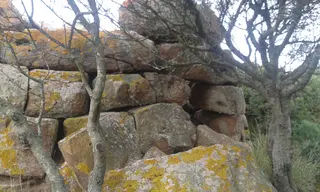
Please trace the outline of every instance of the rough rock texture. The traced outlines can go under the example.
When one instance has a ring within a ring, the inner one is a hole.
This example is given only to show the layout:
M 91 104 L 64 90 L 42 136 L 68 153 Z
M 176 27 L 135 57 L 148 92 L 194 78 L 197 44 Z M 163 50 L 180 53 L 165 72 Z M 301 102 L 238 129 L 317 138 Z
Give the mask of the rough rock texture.
M 113 192 L 118 191 L 166 191 L 170 192 L 183 191 L 191 192 L 192 191 L 202 192 L 209 191 L 219 191 L 223 192 L 227 191 L 240 192 L 256 191 L 254 192 L 266 191 L 275 192 L 276 190 L 261 174 L 254 164 L 250 149 L 245 147 L 226 145 L 220 145 L 218 144 L 210 147 L 198 147 L 189 151 L 153 159 L 141 160 L 130 166 L 120 170 L 113 170 L 108 172 L 105 177 L 105 181 L 103 187 L 103 191 Z
M 107 170 L 115 169 L 124 167 L 128 163 L 141 158 L 141 155 L 137 147 L 137 139 L 133 117 L 127 113 L 123 112 L 118 113 L 114 112 L 102 113 L 100 119 L 100 124 L 103 131 L 104 131 L 107 144 L 106 148 L 107 154 Z M 93 166 L 93 157 L 91 143 L 85 127 L 86 125 L 86 120 L 79 120 L 79 118 L 75 118 L 73 126 L 74 126 L 74 130 L 79 130 L 68 136 L 59 142 L 59 147 L 62 152 L 64 159 L 77 175 L 78 178 L 83 187 L 87 186 L 87 178 L 89 173 Z M 83 119 L 87 119 L 87 117 L 82 117 Z M 80 122 L 78 124 L 76 120 Z
M 212 129 L 205 125 L 198 125 L 197 128 L 197 141 L 196 146 L 209 146 L 217 144 L 228 145 L 238 145 L 243 146 L 246 144 L 239 142 L 235 141 L 235 139 L 229 137 L 223 134 L 220 134 L 212 130 Z
M 138 108 L 130 111 L 133 115 L 135 119 L 137 133 L 139 138 L 138 141 L 140 150 L 145 154 L 153 144 L 153 143 L 161 139 L 166 139 L 170 147 L 171 147 L 176 151 L 180 151 L 189 149 L 194 146 L 194 142 L 192 138 L 196 131 L 195 127 L 190 120 L 189 114 L 186 113 L 179 105 L 175 104 L 170 104 L 161 103 Z
M 107 79 L 105 85 L 104 91 L 102 96 L 101 105 L 101 111 L 107 111 L 111 109 L 118 108 L 133 106 L 137 106 L 149 104 L 156 102 L 156 95 L 149 82 L 140 75 L 138 74 L 120 74 L 116 75 L 107 75 Z
M 166 103 L 176 103 L 182 105 L 186 103 L 189 98 L 190 94 L 190 88 L 185 80 L 173 75 L 166 75 L 154 73 L 145 73 L 144 75 L 145 77 L 149 82 L 151 86 L 154 90 L 156 95 L 156 101 L 159 103 L 163 102 Z
M 190 103 L 196 107 L 210 111 L 234 115 L 235 114 L 245 114 L 245 102 L 243 93 L 241 88 L 236 87 L 232 86 L 212 86 L 204 84 L 196 83 L 192 88 L 190 100 Z
M 85 191 L 85 189 L 81 187 L 78 183 L 76 174 L 74 172 L 70 166 L 65 162 L 60 166 L 59 170 L 61 175 L 64 177 L 65 183 L 67 186 L 70 192 L 76 192 Z
M 195 113 L 195 118 L 199 123 L 204 124 L 208 126 L 213 130 L 219 133 L 221 133 L 233 138 L 236 140 L 240 140 L 241 136 L 244 132 L 244 130 L 248 127 L 248 123 L 245 115 L 232 115 L 220 114 L 208 111 L 202 110 L 200 110 Z
M 2 29 L 7 30 L 22 30 L 24 29 L 22 17 L 18 10 L 13 6 L 12 1 L 13 0 L 1 0 L 0 3 L 0 9 L 1 7 L 0 14 L 1 14 L 0 19 L 0 25 Z
M 46 78 L 44 87 L 45 95 L 45 104 L 44 117 L 57 118 L 65 118 L 87 114 L 88 110 L 88 95 L 82 82 L 81 81 L 81 77 L 79 72 L 55 71 L 49 71 L 49 76 L 47 70 L 30 70 L 30 76 L 37 78 Z M 30 80 L 29 86 L 30 88 L 28 95 L 29 97 L 25 113 L 29 116 L 38 116 L 40 109 L 40 98 L 41 94 L 40 90 L 40 86 L 37 82 Z
M 103 34 L 102 42 L 105 44 L 105 63 L 108 72 L 122 72 L 145 71 L 156 71 L 152 66 L 155 60 L 156 49 L 152 41 L 143 37 L 132 31 L 127 32 L 127 35 L 119 31 L 111 31 Z M 14 48 L 18 58 L 22 65 L 26 66 L 30 69 L 47 69 L 48 67 L 52 70 L 77 71 L 78 69 L 74 61 L 70 57 L 67 51 L 57 45 L 53 42 L 48 40 L 43 34 L 35 30 L 31 30 L 31 34 L 43 56 L 40 56 L 38 51 L 34 49 L 31 43 L 31 39 L 26 33 L 13 32 L 8 34 L 13 44 L 17 44 Z M 75 32 L 72 42 L 72 48 L 74 48 L 76 57 L 83 58 L 82 63 L 86 72 L 95 72 L 97 71 L 91 43 L 83 36 Z M 61 30 L 48 31 L 49 34 L 62 42 L 69 38 L 70 31 L 65 32 L 62 28 Z M 3 48 L 1 55 L 4 58 L 9 61 L 13 61 L 14 59 L 8 48 Z
M 178 40 L 176 36 L 168 30 L 168 26 L 173 29 L 179 32 L 182 31 L 185 39 L 193 40 L 199 40 L 199 35 L 195 33 L 195 27 L 188 27 L 191 26 L 196 26 L 195 16 L 192 6 L 188 7 L 185 6 L 184 1 L 180 0 L 167 2 L 169 1 L 153 0 L 149 1 L 145 0 L 126 0 L 123 7 L 119 8 L 119 24 L 126 29 L 135 31 L 140 34 L 144 35 L 157 42 L 174 42 Z M 203 27 L 203 30 L 206 34 L 210 43 L 213 46 L 220 44 L 224 37 L 224 30 L 220 25 L 217 18 L 214 13 L 210 8 L 206 8 L 202 6 L 197 6 L 196 8 L 199 12 L 200 20 Z M 154 14 L 156 11 L 158 15 Z M 165 21 L 165 24 L 162 22 Z
M 229 69 L 225 68 L 218 67 L 217 65 L 211 65 L 212 67 L 207 66 L 205 63 L 190 50 L 183 45 L 177 43 L 173 44 L 164 43 L 157 46 L 158 50 L 162 63 L 158 65 L 168 70 L 168 72 L 188 80 L 194 81 L 201 82 L 214 85 L 236 84 L 236 82 L 233 78 L 229 78 L 233 75 Z M 198 53 L 204 58 L 208 58 L 209 56 L 202 53 Z M 220 53 L 218 57 L 221 57 Z
M 161 150 L 156 147 L 151 147 L 145 154 L 143 158 L 144 159 L 148 159 L 155 158 L 159 157 L 166 156 L 166 153 L 162 152 Z
M 34 177 L 41 178 L 44 176 L 44 172 L 33 155 L 30 149 L 25 149 L 25 147 L 19 144 L 19 140 L 14 132 L 14 128 L 12 124 L 10 124 L 10 120 L 5 117 L 1 117 L 0 120 L 0 175 L 10 176 L 17 177 L 15 176 L 30 177 Z M 53 119 L 42 119 L 42 131 L 44 143 L 44 147 L 50 155 L 54 146 L 57 135 L 58 127 L 58 121 Z M 33 118 L 28 118 L 31 128 L 32 126 L 36 132 L 36 126 L 34 125 L 35 119 Z
M 0 64 L 0 98 L 4 99 L 10 103 L 19 110 L 23 111 L 26 103 L 28 90 L 28 77 L 24 76 L 20 71 L 12 66 L 4 64 Z M 28 75 L 28 71 L 25 67 L 21 67 L 23 71 Z

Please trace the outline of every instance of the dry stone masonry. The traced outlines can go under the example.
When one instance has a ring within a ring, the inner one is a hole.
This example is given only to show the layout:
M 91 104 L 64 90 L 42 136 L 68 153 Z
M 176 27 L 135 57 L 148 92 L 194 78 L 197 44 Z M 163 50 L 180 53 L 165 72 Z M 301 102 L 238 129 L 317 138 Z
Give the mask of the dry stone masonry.
M 107 170 L 102 191 L 231 191 L 237 192 L 258 191 L 276 191 L 255 167 L 250 148 L 247 144 L 240 142 L 243 137 L 243 132 L 247 125 L 243 92 L 234 81 L 222 77 L 219 71 L 197 62 L 197 57 L 178 43 L 159 21 L 151 21 L 134 16 L 130 10 L 134 6 L 142 14 L 152 18 L 151 13 L 142 9 L 140 4 L 145 0 L 126 0 L 120 10 L 120 23 L 127 32 L 114 31 L 102 36 L 105 47 L 105 64 L 107 68 L 107 78 L 102 97 L 100 123 L 106 141 L 107 161 Z M 41 55 L 33 49 L 29 42 L 31 38 L 19 32 L 8 33 L 21 64 L 21 70 L 32 77 L 44 80 L 45 105 L 42 123 L 42 137 L 45 149 L 60 166 L 60 170 L 70 191 L 78 192 L 85 191 L 88 183 L 88 176 L 93 166 L 93 156 L 91 144 L 86 128 L 90 100 L 74 60 L 70 59 L 67 52 L 46 39 L 43 35 L 36 31 L 32 31 L 33 38 L 43 51 Z M 19 139 L 14 134 L 12 125 L 7 117 L 0 116 L 0 191 L 19 191 L 21 187 L 35 191 L 49 191 L 50 186 L 45 180 L 45 174 L 30 150 L 19 144 Z M 40 84 L 26 77 L 13 65 L 2 63 L 0 67 L 0 98 L 5 99 L 27 116 L 31 127 L 37 132 L 35 123 L 40 112 L 41 100 Z M 89 80 L 90 85 L 94 86 L 96 71 L 95 60 L 90 43 L 80 35 L 75 34 L 72 47 L 82 56 L 85 73 Z M 220 45 L 225 32 L 219 25 L 213 11 L 197 7 L 201 14 L 201 20 L 214 45 Z M 175 11 L 159 0 L 147 1 L 156 10 L 163 10 L 162 14 L 174 25 L 181 23 L 184 16 L 173 18 Z M 13 56 L 4 45 L 1 49 L 1 57 L 8 61 L 13 61 Z M 55 38 L 64 38 L 64 30 L 48 31 Z M 177 30 L 186 30 L 186 37 L 193 41 L 193 30 L 176 27 Z M 182 8 L 180 0 L 176 3 L 178 8 Z

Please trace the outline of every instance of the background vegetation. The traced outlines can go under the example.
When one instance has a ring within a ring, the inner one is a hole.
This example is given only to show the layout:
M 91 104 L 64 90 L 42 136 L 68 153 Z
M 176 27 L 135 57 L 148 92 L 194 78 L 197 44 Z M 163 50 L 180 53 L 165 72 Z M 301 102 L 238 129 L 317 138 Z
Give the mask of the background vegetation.
M 292 127 L 293 159 L 293 178 L 300 191 L 305 192 L 320 192 L 320 77 L 319 73 L 316 73 L 306 88 L 294 96 L 292 103 L 292 109 L 291 119 Z M 247 104 L 247 116 L 249 124 L 250 134 L 251 139 L 254 149 L 255 158 L 263 173 L 268 179 L 271 179 L 272 173 L 271 161 L 267 153 L 267 149 L 266 126 L 269 119 L 268 108 L 262 98 L 253 90 L 245 87 L 244 91 Z

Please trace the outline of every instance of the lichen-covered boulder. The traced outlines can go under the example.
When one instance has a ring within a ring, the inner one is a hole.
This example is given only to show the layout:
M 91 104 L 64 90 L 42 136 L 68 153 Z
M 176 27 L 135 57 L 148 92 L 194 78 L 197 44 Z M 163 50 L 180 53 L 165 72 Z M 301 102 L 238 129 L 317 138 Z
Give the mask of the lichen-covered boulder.
M 20 176 L 24 178 L 33 177 L 42 178 L 45 174 L 37 160 L 32 153 L 31 149 L 27 149 L 19 143 L 19 139 L 14 132 L 14 128 L 9 119 L 4 116 L 0 118 L 0 176 L 2 175 L 16 177 Z M 50 155 L 51 154 L 56 140 L 59 123 L 56 119 L 47 119 L 43 118 L 41 125 L 41 130 L 44 143 L 44 147 Z M 37 121 L 33 118 L 27 117 L 30 127 L 33 127 L 35 134 L 37 130 L 35 122 Z
M 156 71 L 152 66 L 155 60 L 156 50 L 153 41 L 152 41 L 134 32 L 130 31 L 126 33 L 119 31 L 113 31 L 111 32 L 101 33 L 102 43 L 104 47 L 104 53 L 103 57 L 107 72 L 125 72 L 127 73 L 135 71 Z M 75 62 L 70 56 L 69 51 L 63 48 L 47 38 L 47 37 L 37 30 L 31 30 L 32 41 L 28 32 L 9 32 L 5 34 L 14 48 L 17 57 L 21 65 L 27 66 L 30 69 L 45 69 L 69 71 L 77 71 L 78 68 Z M 95 60 L 92 43 L 86 38 L 91 36 L 85 32 L 81 34 L 75 32 L 72 39 L 73 56 L 82 63 L 83 67 L 86 72 L 97 72 L 97 66 Z M 69 39 L 70 34 L 69 30 L 58 29 L 56 30 L 50 30 L 46 32 L 57 40 L 64 43 L 65 41 Z M 14 56 L 8 47 L 3 46 L 1 52 L 1 56 L 10 62 L 14 61 Z M 35 49 L 32 42 L 33 40 L 37 45 L 37 49 Z
M 191 94 L 190 103 L 196 107 L 210 111 L 228 114 L 232 115 L 236 115 L 245 114 L 245 108 L 246 106 L 242 89 L 238 87 L 232 86 L 214 86 L 198 83 L 192 87 Z
M 158 65 L 167 69 L 171 73 L 178 76 L 188 80 L 210 84 L 215 85 L 234 84 L 238 83 L 236 79 L 232 78 L 233 75 L 230 69 L 216 65 L 212 64 L 208 64 L 204 61 L 200 59 L 202 58 L 206 59 L 211 62 L 214 59 L 208 58 L 214 56 L 215 53 L 210 53 L 210 57 L 209 53 L 204 52 L 198 52 L 197 55 L 193 52 L 183 45 L 177 43 L 171 44 L 165 43 L 157 46 L 160 58 L 162 62 Z M 219 54 L 220 59 L 222 54 Z M 199 54 L 200 58 L 196 56 Z M 204 48 L 203 46 L 198 48 Z
M 44 117 L 55 118 L 65 118 L 77 116 L 86 114 L 88 111 L 89 97 L 81 80 L 81 76 L 79 72 L 59 71 L 35 70 L 30 71 L 30 76 L 39 79 L 45 79 L 44 88 L 45 100 Z M 29 86 L 28 101 L 25 113 L 29 116 L 38 116 L 40 111 L 41 105 L 41 93 L 40 84 L 30 79 Z
M 5 100 L 10 103 L 19 110 L 23 111 L 27 100 L 28 86 L 28 77 L 22 74 L 19 70 L 14 67 L 10 65 L 4 64 L 0 64 L 0 98 Z M 29 73 L 27 69 L 28 68 L 22 67 L 20 68 L 27 74 Z
M 212 129 L 205 125 L 198 125 L 197 128 L 197 141 L 196 146 L 211 146 L 216 144 L 231 145 L 238 145 L 243 146 L 246 144 L 237 141 L 223 134 L 220 134 L 212 130 Z
M 126 164 L 141 158 L 141 153 L 139 152 L 134 120 L 132 116 L 124 112 L 110 112 L 106 113 L 101 113 L 100 118 L 100 124 L 101 128 L 104 132 L 107 144 L 106 148 L 107 154 L 107 170 L 110 170 L 119 168 L 123 168 Z M 74 171 L 77 176 L 82 187 L 86 188 L 88 175 L 93 166 L 93 154 L 90 139 L 86 130 L 86 123 L 87 116 L 84 117 L 71 119 L 69 120 L 68 125 L 73 125 L 73 131 L 78 130 L 65 138 L 58 143 L 61 151 L 65 160 Z
M 236 140 L 240 140 L 244 132 L 244 131 L 248 126 L 247 120 L 245 115 L 233 115 L 221 114 L 213 112 L 202 110 L 200 110 L 195 113 L 195 118 L 199 123 L 204 124 L 211 128 L 213 130 L 218 133 L 221 133 L 233 138 Z
M 156 95 L 156 101 L 159 103 L 176 103 L 180 105 L 181 105 L 185 104 L 188 100 L 190 96 L 190 87 L 189 87 L 187 82 L 183 79 L 173 75 L 166 75 L 154 73 L 145 73 L 144 75 L 147 80 L 148 80 Z
M 77 176 L 71 167 L 65 162 L 60 166 L 59 171 L 62 176 L 63 176 L 65 183 L 68 188 L 70 192 L 76 192 L 85 191 L 85 189 L 80 185 L 79 184 L 77 180 Z
M 180 151 L 187 150 L 193 147 L 195 138 L 196 129 L 190 120 L 190 116 L 183 110 L 181 106 L 174 104 L 159 103 L 157 104 L 146 106 L 131 110 L 130 113 L 132 113 L 135 119 L 137 133 L 138 135 L 138 141 L 140 149 L 145 154 L 158 140 L 165 139 L 170 147 L 176 151 Z
M 220 145 L 219 144 L 209 147 L 200 147 L 194 148 L 189 151 L 153 159 L 140 160 L 132 165 L 120 170 L 113 170 L 106 173 L 105 180 L 103 186 L 103 191 L 113 192 L 120 191 L 166 191 L 170 192 L 183 191 L 190 192 L 195 191 L 200 192 L 219 191 L 223 192 L 227 191 L 234 192 L 246 192 L 250 191 L 259 192 L 276 192 L 276 189 L 264 177 L 255 165 L 251 152 L 249 148 L 229 145 Z
M 154 103 L 156 102 L 156 95 L 149 82 L 139 74 L 119 74 L 115 75 L 107 75 L 105 86 L 102 96 L 101 103 L 101 111 L 107 111 L 111 109 L 118 108 L 133 106 L 139 106 Z
M 172 1 L 152 0 L 126 0 L 123 5 L 125 5 L 119 9 L 119 22 L 120 26 L 128 30 L 132 30 L 157 42 L 176 42 L 180 38 L 190 40 L 199 40 L 201 36 L 195 32 L 199 31 L 196 27 L 196 22 L 200 22 L 203 28 L 204 33 L 206 33 L 208 42 L 214 46 L 220 44 L 224 37 L 224 29 L 219 23 L 218 19 L 210 8 L 198 4 L 195 8 L 199 11 L 199 20 L 196 21 L 195 11 L 193 9 L 193 4 L 188 6 L 181 0 Z

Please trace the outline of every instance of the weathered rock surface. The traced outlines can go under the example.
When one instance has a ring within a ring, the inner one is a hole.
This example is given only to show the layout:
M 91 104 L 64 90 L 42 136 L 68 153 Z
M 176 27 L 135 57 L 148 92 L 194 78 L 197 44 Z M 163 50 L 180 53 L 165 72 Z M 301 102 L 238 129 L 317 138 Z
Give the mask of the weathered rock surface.
M 181 151 L 191 149 L 194 145 L 193 136 L 195 135 L 196 129 L 190 120 L 189 114 L 186 113 L 182 108 L 182 107 L 176 104 L 170 104 L 161 103 L 138 108 L 130 111 L 133 115 L 135 119 L 137 133 L 139 146 L 141 151 L 145 153 L 152 147 L 154 143 L 161 139 L 166 139 L 170 147 L 176 151 Z
M 226 68 L 223 68 L 216 66 L 209 67 L 198 57 L 192 51 L 188 49 L 184 46 L 178 43 L 172 44 L 164 43 L 166 44 L 161 44 L 157 46 L 160 57 L 162 61 L 161 63 L 161 67 L 166 68 L 168 72 L 188 80 L 194 81 L 201 82 L 214 85 L 236 84 L 236 79 L 232 78 L 232 74 L 230 70 Z M 199 55 L 204 58 L 211 60 L 208 55 L 209 53 L 204 54 L 203 52 L 200 52 Z M 211 57 L 215 54 L 213 53 Z
M 116 75 L 107 75 L 107 79 L 105 85 L 104 91 L 102 96 L 101 105 L 101 111 L 107 111 L 111 109 L 118 108 L 133 106 L 139 106 L 154 103 L 156 102 L 156 95 L 149 82 L 139 74 L 120 74 Z
M 84 86 L 81 81 L 81 77 L 79 72 L 58 71 L 49 71 L 49 75 L 47 70 L 30 70 L 30 76 L 41 79 L 46 78 L 44 88 L 45 98 L 45 102 L 44 117 L 57 118 L 65 118 L 87 114 L 88 110 L 89 98 Z M 29 85 L 30 89 L 28 95 L 28 100 L 27 107 L 25 113 L 29 116 L 38 116 L 40 111 L 41 93 L 40 84 L 32 80 L 31 79 Z
M 159 157 L 166 156 L 166 153 L 162 152 L 161 150 L 156 147 L 151 147 L 145 154 L 143 158 L 144 159 L 148 159 L 155 158 Z
M 119 9 L 119 24 L 126 29 L 135 31 L 140 34 L 148 37 L 157 42 L 176 42 L 178 37 L 174 35 L 171 31 L 182 31 L 183 35 L 179 34 L 179 38 L 186 38 L 190 40 L 199 40 L 199 34 L 196 34 L 196 19 L 192 8 L 187 8 L 182 0 L 168 2 L 159 0 L 133 0 L 126 0 L 123 5 L 125 6 Z M 197 5 L 196 8 L 199 12 L 199 18 L 201 23 L 210 43 L 214 46 L 220 44 L 224 37 L 224 30 L 220 25 L 217 18 L 212 10 L 203 6 Z M 172 30 L 167 29 L 169 25 Z
M 68 188 L 70 192 L 78 192 L 86 190 L 80 186 L 77 180 L 77 177 L 74 172 L 72 168 L 65 162 L 59 168 L 60 173 L 63 177 Z
M 24 28 L 24 22 L 22 19 L 22 17 L 18 10 L 13 6 L 12 1 L 13 0 L 1 0 L 0 3 L 1 12 L 0 21 L 1 28 L 4 30 L 23 30 Z
M 189 151 L 163 157 L 151 159 L 141 160 L 130 166 L 120 170 L 113 170 L 108 172 L 105 177 L 105 181 L 103 187 L 103 191 L 113 192 L 118 191 L 186 191 L 188 192 L 195 191 L 203 192 L 208 191 L 234 191 L 238 192 L 259 191 L 276 191 L 271 184 L 261 174 L 254 164 L 250 148 L 228 145 L 218 145 L 220 144 L 209 147 L 197 147 Z
M 0 64 L 0 98 L 5 100 L 10 103 L 19 110 L 23 111 L 26 103 L 28 90 L 28 77 L 24 76 L 20 71 L 12 66 L 4 64 Z M 24 67 L 20 67 L 27 75 L 28 73 L 28 69 Z
M 200 110 L 195 113 L 195 118 L 199 123 L 207 125 L 209 127 L 216 132 L 224 134 L 230 137 L 232 137 L 236 140 L 240 140 L 241 137 L 244 132 L 244 131 L 248 126 L 247 120 L 245 115 L 232 115 L 220 114 L 213 112 L 202 110 Z
M 133 117 L 127 113 L 123 112 L 118 113 L 114 112 L 108 113 L 101 113 L 100 120 L 100 124 L 103 131 L 104 131 L 107 144 L 106 148 L 107 154 L 107 170 L 122 168 L 128 163 L 141 158 L 141 155 L 138 149 L 137 139 Z M 84 188 L 87 186 L 87 181 L 88 175 L 93 166 L 93 157 L 91 143 L 85 127 L 86 125 L 86 120 L 80 120 L 77 125 L 75 120 L 79 120 L 79 118 L 74 118 L 74 130 L 79 130 L 68 136 L 59 142 L 59 147 L 62 152 L 64 159 L 76 174 L 80 182 Z M 87 119 L 87 116 L 80 118 Z
M 191 92 L 190 103 L 196 107 L 210 111 L 227 114 L 236 115 L 245 114 L 245 102 L 243 93 L 241 88 L 236 87 L 232 86 L 212 86 L 204 84 L 196 83 L 192 88 Z
M 182 105 L 186 103 L 190 96 L 190 88 L 185 80 L 173 75 L 166 75 L 154 73 L 145 73 L 144 75 L 147 80 L 148 80 L 156 95 L 156 101 L 159 103 L 176 103 L 180 105 Z
M 35 177 L 42 178 L 45 174 L 41 167 L 38 163 L 36 159 L 33 155 L 30 149 L 25 149 L 25 147 L 19 144 L 19 140 L 14 132 L 14 128 L 12 124 L 10 124 L 10 120 L 5 117 L 0 117 L 0 123 L 0 175 L 10 176 L 15 177 L 19 176 L 26 177 Z M 54 146 L 57 135 L 58 128 L 59 124 L 57 120 L 53 119 L 42 119 L 42 127 L 41 131 L 43 136 L 44 147 L 50 155 Z M 36 131 L 35 119 L 29 117 L 28 120 L 30 122 L 30 126 Z
M 246 144 L 237 141 L 234 139 L 227 136 L 223 134 L 220 134 L 212 130 L 212 129 L 205 125 L 198 125 L 197 128 L 197 141 L 196 146 L 209 146 L 217 144 L 228 145 L 244 146 Z
M 156 49 L 152 41 L 141 36 L 134 32 L 130 31 L 125 34 L 120 31 L 112 31 L 114 32 L 103 33 L 102 40 L 105 46 L 105 51 L 104 59 L 106 66 L 108 72 L 127 72 L 125 73 L 136 71 L 156 71 L 152 66 L 155 58 Z M 78 69 L 76 63 L 70 57 L 67 50 L 64 49 L 53 42 L 48 40 L 45 36 L 36 30 L 31 30 L 31 34 L 38 46 L 38 51 L 33 48 L 31 39 L 28 34 L 24 33 L 14 32 L 8 34 L 14 45 L 14 49 L 17 54 L 18 59 L 22 65 L 26 66 L 30 69 L 47 69 L 48 67 L 52 70 L 77 71 Z M 72 47 L 75 51 L 74 55 L 79 58 L 83 58 L 83 67 L 86 72 L 97 72 L 92 44 L 82 34 L 75 33 L 72 42 Z M 70 31 L 66 31 L 62 30 L 47 31 L 49 34 L 61 42 L 65 42 L 65 39 L 69 39 Z M 2 55 L 6 60 L 11 61 L 15 60 L 8 48 L 2 51 Z M 42 56 L 38 53 L 40 49 Z M 84 35 L 88 35 L 85 32 Z

